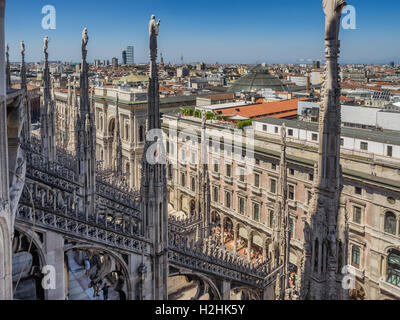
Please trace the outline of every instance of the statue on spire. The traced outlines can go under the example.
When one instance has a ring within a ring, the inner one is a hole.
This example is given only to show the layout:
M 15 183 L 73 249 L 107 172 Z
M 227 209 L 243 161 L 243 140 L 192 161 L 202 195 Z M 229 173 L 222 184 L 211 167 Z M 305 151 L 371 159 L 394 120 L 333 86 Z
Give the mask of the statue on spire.
M 82 33 L 82 56 L 83 60 L 86 60 L 87 54 L 87 46 L 89 39 L 88 35 L 87 28 L 84 28 L 83 32 Z
M 156 58 L 157 52 L 157 37 L 159 34 L 159 28 L 161 20 L 159 18 L 158 22 L 156 22 L 155 17 L 155 15 L 152 15 L 151 18 L 149 25 L 150 46 L 150 54 L 151 58 Z
M 47 49 L 48 51 L 48 46 L 49 40 L 47 35 L 45 38 L 44 36 L 43 45 L 43 50 L 44 52 L 46 57 L 48 56 Z
M 328 40 L 338 39 L 339 32 L 340 26 L 341 13 L 343 8 L 347 5 L 345 0 L 323 0 L 323 8 L 326 19 L 325 32 L 325 39 Z

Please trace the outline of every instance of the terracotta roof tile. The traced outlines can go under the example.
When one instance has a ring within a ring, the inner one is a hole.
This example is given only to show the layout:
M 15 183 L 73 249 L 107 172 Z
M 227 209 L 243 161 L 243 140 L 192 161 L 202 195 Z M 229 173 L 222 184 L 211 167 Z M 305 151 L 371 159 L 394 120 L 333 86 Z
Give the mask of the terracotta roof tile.
M 254 119 L 262 117 L 267 117 L 275 115 L 281 115 L 280 118 L 289 116 L 296 114 L 297 114 L 298 104 L 299 101 L 305 101 L 309 98 L 298 98 L 289 100 L 273 102 L 251 105 L 244 106 L 240 107 L 236 107 L 224 109 L 217 109 L 213 112 L 220 114 L 229 116 L 233 116 L 240 115 L 244 117 Z

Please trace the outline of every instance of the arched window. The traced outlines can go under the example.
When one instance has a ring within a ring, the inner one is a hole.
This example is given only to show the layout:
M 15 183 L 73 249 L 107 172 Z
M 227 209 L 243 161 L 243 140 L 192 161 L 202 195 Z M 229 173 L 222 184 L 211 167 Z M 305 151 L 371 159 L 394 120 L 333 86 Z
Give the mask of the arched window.
M 400 251 L 395 250 L 391 250 L 390 254 L 388 255 L 387 270 L 387 282 L 388 282 L 398 287 L 400 287 Z
M 218 202 L 219 200 L 219 192 L 218 187 L 214 187 L 213 190 L 213 198 L 214 202 Z
M 102 133 L 103 130 L 103 118 L 101 115 L 100 120 L 100 129 Z
M 391 212 L 387 212 L 385 215 L 384 231 L 391 234 L 396 235 L 396 218 L 395 214 Z
M 196 189 L 196 182 L 194 177 L 192 177 L 191 182 L 191 190 L 194 192 Z
M 353 245 L 352 248 L 352 265 L 357 268 L 359 268 L 360 264 L 360 247 Z

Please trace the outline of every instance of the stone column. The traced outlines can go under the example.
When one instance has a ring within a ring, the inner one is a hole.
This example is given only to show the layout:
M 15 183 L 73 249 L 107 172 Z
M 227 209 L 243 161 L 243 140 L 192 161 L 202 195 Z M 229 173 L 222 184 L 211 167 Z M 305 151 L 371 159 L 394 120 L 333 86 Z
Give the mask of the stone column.
M 65 288 L 65 284 L 66 278 L 64 266 L 64 240 L 62 235 L 52 232 L 46 232 L 45 236 L 46 250 L 45 256 L 45 260 L 48 266 L 54 267 L 55 275 L 55 289 L 51 289 L 46 290 L 48 300 L 66 300 Z
M 247 257 L 250 262 L 251 260 L 251 249 L 253 240 L 253 236 L 252 232 L 248 230 L 248 248 Z
M 221 295 L 222 293 L 222 300 L 226 300 L 226 301 L 230 300 L 230 297 L 231 285 L 230 281 L 224 279 L 222 285 L 222 290 Z
M 265 238 L 263 241 L 263 245 L 262 260 L 265 261 L 267 260 L 267 251 L 268 253 L 267 246 L 268 246 L 267 241 Z
M 224 236 L 225 234 L 224 229 L 226 217 L 225 216 L 221 215 L 221 244 L 223 247 L 225 243 L 224 238 L 225 238 Z
M 238 231 L 239 226 L 238 225 L 234 225 L 233 229 L 234 237 L 234 246 L 233 244 L 235 255 L 237 252 L 237 238 L 239 230 Z

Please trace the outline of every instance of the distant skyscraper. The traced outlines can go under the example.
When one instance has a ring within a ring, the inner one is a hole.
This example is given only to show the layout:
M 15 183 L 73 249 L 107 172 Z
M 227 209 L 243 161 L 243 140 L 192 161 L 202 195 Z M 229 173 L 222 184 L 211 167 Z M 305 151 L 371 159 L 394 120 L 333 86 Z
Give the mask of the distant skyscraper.
M 115 56 L 113 59 L 112 57 L 112 66 L 115 68 L 119 67 L 118 66 L 118 60 Z
M 123 65 L 127 65 L 127 51 L 125 50 L 123 51 L 122 52 L 122 63 Z
M 126 52 L 126 65 L 133 65 L 134 63 L 134 47 L 132 46 L 128 46 Z

